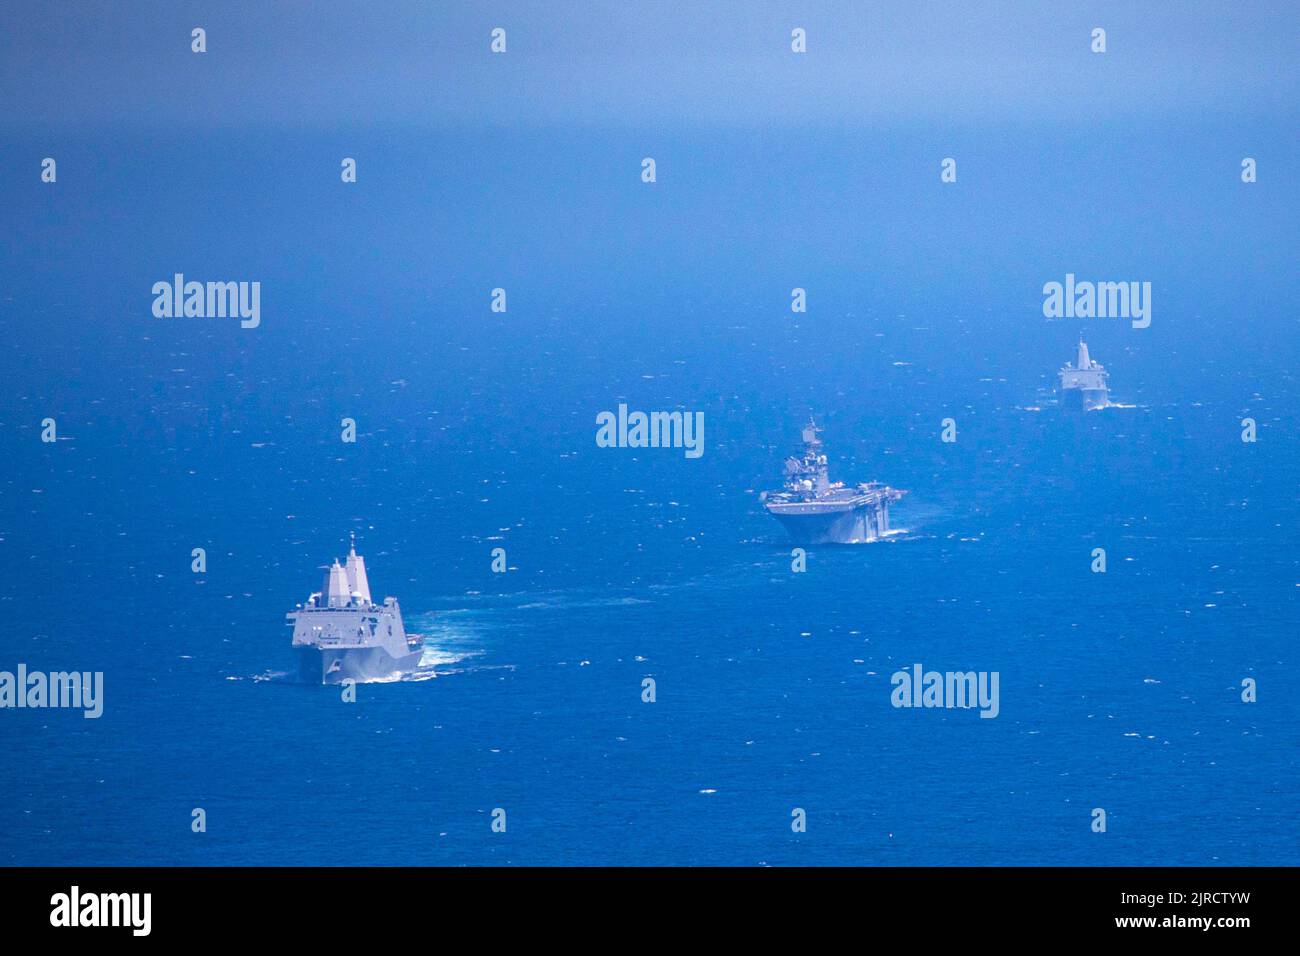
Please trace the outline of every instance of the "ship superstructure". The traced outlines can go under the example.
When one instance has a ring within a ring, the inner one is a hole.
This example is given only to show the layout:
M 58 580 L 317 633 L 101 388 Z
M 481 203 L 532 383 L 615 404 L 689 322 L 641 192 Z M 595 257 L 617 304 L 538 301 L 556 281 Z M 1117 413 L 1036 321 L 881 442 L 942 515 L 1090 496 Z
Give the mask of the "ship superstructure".
M 298 660 L 300 678 L 311 683 L 341 683 L 345 680 L 363 682 L 385 678 L 415 669 L 422 655 L 418 639 L 408 637 L 404 629 L 400 608 L 395 597 L 386 597 L 381 605 L 372 601 L 364 559 L 356 553 L 354 539 L 346 563 L 341 565 L 336 558 L 326 572 L 321 591 L 311 594 L 307 602 L 288 614 L 287 619 L 293 627 L 292 647 Z
M 812 420 L 803 428 L 804 453 L 800 456 L 792 456 L 785 461 L 785 483 L 782 491 L 763 494 L 765 509 L 785 527 L 795 544 L 856 544 L 878 540 L 889 532 L 889 507 L 906 493 L 879 482 L 871 482 L 850 487 L 841 482 L 830 482 L 828 472 L 828 461 L 818 437 L 820 430 Z
M 1103 366 L 1090 358 L 1087 344 L 1080 338 L 1075 364 L 1068 363 L 1059 371 L 1063 407 L 1086 410 L 1096 410 L 1109 406 L 1108 385 L 1108 375 Z

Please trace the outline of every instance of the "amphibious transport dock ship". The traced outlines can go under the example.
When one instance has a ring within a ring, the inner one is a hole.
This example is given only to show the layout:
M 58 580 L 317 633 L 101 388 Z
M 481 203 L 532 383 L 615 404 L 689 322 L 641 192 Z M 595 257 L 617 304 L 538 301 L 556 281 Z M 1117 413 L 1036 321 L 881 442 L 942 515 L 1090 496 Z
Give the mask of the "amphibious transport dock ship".
M 831 483 L 828 478 L 827 459 L 818 436 L 820 430 L 811 420 L 802 433 L 805 448 L 802 457 L 791 457 L 786 460 L 784 491 L 763 494 L 765 509 L 782 524 L 795 544 L 854 544 L 875 541 L 889 532 L 889 506 L 907 493 L 875 481 L 847 488 L 842 482 Z
M 388 677 L 415 669 L 421 657 L 418 638 L 408 638 L 404 629 L 400 609 L 395 598 L 386 596 L 382 605 L 373 604 L 363 558 L 356 553 L 354 540 L 345 565 L 340 565 L 336 558 L 326 574 L 322 590 L 311 595 L 306 603 L 286 615 L 293 627 L 292 646 L 298 659 L 300 679 L 311 683 L 334 684 L 349 680 L 360 683 Z
M 1061 387 L 1061 403 L 1063 407 L 1078 410 L 1094 410 L 1108 407 L 1110 403 L 1108 396 L 1108 374 L 1102 365 L 1091 360 L 1086 342 L 1079 340 L 1076 364 L 1067 363 L 1059 372 Z

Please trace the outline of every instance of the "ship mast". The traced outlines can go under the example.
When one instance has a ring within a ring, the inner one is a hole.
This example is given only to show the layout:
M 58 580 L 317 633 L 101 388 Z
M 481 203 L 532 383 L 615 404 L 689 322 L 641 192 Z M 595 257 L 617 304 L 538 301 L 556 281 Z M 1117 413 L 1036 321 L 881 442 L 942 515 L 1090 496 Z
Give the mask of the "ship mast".
M 822 443 L 818 437 L 820 431 L 812 417 L 802 431 L 802 436 L 805 446 L 803 456 L 799 458 L 792 456 L 785 462 L 786 490 L 806 498 L 816 497 L 825 493 L 830 486 L 828 476 L 827 458 L 822 452 Z
M 358 555 L 355 550 L 355 532 L 351 536 L 351 545 L 346 564 L 346 575 L 350 593 L 361 605 L 371 605 L 372 599 L 363 557 Z
M 804 426 L 802 433 L 802 437 L 806 447 L 806 454 L 815 455 L 819 453 L 822 443 L 818 437 L 821 430 L 815 423 L 815 420 L 810 416 L 808 424 Z

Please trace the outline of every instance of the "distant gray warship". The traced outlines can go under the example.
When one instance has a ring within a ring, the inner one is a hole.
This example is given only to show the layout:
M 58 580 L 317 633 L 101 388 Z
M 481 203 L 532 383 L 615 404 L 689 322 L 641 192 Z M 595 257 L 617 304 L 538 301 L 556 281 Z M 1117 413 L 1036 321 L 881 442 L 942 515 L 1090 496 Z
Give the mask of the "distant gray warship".
M 356 552 L 354 541 L 344 567 L 336 559 L 326 573 L 322 590 L 311 595 L 306 603 L 286 616 L 293 627 L 292 646 L 297 657 L 300 678 L 310 683 L 337 684 L 349 679 L 359 683 L 388 677 L 415 669 L 422 655 L 418 639 L 408 638 L 404 629 L 400 609 L 395 598 L 387 596 L 381 606 L 372 602 L 364 561 Z
M 889 532 L 889 503 L 900 500 L 906 492 L 875 482 L 846 487 L 842 482 L 831 483 L 828 479 L 827 456 L 823 454 L 817 426 L 811 420 L 802 433 L 805 449 L 802 457 L 791 457 L 786 460 L 784 491 L 763 494 L 765 509 L 784 526 L 795 544 L 853 544 L 875 541 Z
M 1061 405 L 1066 408 L 1087 411 L 1105 408 L 1110 405 L 1107 386 L 1108 374 L 1102 365 L 1090 359 L 1087 345 L 1081 338 L 1078 345 L 1077 360 L 1075 364 L 1067 363 L 1059 372 L 1061 387 Z

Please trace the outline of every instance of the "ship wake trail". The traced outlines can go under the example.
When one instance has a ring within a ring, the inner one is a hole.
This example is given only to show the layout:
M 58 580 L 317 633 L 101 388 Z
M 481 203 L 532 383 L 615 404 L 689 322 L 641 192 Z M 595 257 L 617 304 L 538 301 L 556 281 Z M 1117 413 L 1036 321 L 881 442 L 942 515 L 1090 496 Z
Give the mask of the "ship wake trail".
M 420 656 L 417 666 L 402 679 L 413 681 L 427 680 L 435 677 L 477 669 L 466 664 L 484 654 L 484 640 L 480 633 L 486 634 L 497 630 L 491 622 L 483 619 L 481 612 L 467 609 L 457 609 L 422 615 L 411 620 L 420 630 Z

